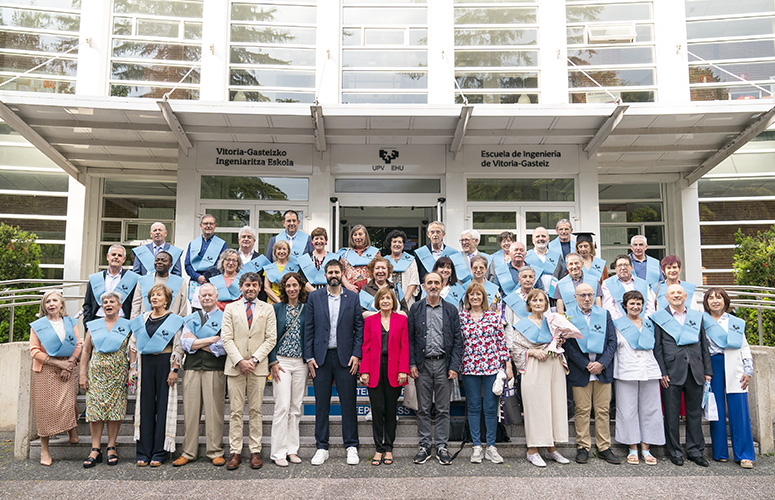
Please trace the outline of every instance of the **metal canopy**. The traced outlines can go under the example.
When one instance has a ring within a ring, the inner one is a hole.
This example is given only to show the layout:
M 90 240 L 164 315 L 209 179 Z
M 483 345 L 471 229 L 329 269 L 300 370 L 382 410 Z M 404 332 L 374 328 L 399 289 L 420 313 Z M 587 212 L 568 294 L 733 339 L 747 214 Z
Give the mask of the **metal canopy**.
M 104 98 L 0 92 L 0 100 L 17 119 L 15 130 L 59 163 L 72 175 L 111 175 L 116 174 L 175 175 L 182 140 L 292 144 L 308 144 L 323 152 L 330 145 L 443 145 L 455 153 L 469 145 L 579 145 L 581 149 L 595 151 L 600 174 L 678 174 L 692 183 L 714 163 L 732 153 L 772 122 L 771 101 L 689 103 L 681 105 L 650 104 L 557 105 L 501 106 L 476 105 L 471 107 L 422 105 L 402 106 L 328 105 L 312 106 L 298 104 L 280 104 L 183 101 L 168 101 L 167 114 L 154 100 Z

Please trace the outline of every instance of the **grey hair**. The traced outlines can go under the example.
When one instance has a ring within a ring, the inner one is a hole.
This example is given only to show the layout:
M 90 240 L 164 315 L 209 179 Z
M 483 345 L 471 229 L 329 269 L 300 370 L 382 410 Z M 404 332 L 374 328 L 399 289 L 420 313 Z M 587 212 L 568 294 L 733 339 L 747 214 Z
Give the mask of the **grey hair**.
M 119 304 L 121 304 L 123 299 L 122 295 L 119 293 L 115 291 L 107 291 L 109 292 L 104 292 L 100 297 L 100 303 L 104 302 L 107 299 L 111 298 L 115 298 Z
M 481 236 L 479 232 L 477 230 L 473 229 L 466 229 L 468 230 L 464 230 L 461 234 L 461 238 L 462 237 L 467 234 L 471 236 L 471 238 L 477 241 L 480 241 Z
M 526 265 L 522 267 L 521 267 L 518 272 L 518 276 L 520 276 L 521 277 L 523 273 L 528 272 L 528 271 L 533 273 L 535 277 L 535 271 L 531 266 L 527 265 Z
M 648 245 L 648 243 L 647 238 L 643 235 L 635 235 L 631 238 L 630 243 L 630 244 L 634 243 L 636 239 L 642 239 L 645 244 Z
M 572 228 L 572 223 L 567 219 L 563 218 L 563 219 L 558 220 L 555 227 L 557 228 L 558 227 L 561 225 L 567 224 L 568 225 Z
M 198 292 L 200 295 L 205 288 L 206 287 L 211 287 L 217 291 L 217 288 L 212 283 L 208 282 L 206 282 L 199 287 L 199 292 Z
M 110 254 L 113 249 L 116 248 L 120 248 L 126 257 L 126 250 L 124 246 L 119 244 L 112 244 L 108 249 L 107 253 Z
M 213 214 L 205 213 L 200 218 L 200 224 L 203 223 L 204 219 L 208 217 L 212 218 L 216 223 L 217 225 L 217 219 Z
M 442 231 L 442 232 L 446 233 L 446 228 L 444 223 L 440 221 L 436 220 L 429 223 L 427 227 L 428 227 L 429 230 L 431 226 L 436 225 L 441 227 Z
M 246 225 L 239 230 L 238 237 L 242 238 L 241 237 L 244 233 L 248 233 L 252 235 L 253 239 L 257 239 L 257 237 L 256 233 L 250 226 Z
M 225 249 L 220 255 L 217 264 L 217 268 L 222 274 L 224 270 L 223 264 L 225 260 L 228 256 L 232 255 L 236 256 L 238 261 L 237 270 L 238 272 L 242 267 L 242 262 L 236 249 Z

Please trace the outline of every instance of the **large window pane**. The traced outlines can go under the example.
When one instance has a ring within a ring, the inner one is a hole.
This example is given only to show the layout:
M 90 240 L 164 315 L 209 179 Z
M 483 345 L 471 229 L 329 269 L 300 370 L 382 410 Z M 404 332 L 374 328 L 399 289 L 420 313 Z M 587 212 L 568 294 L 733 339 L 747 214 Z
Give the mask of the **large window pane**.
M 740 82 L 739 78 L 743 78 L 750 81 L 766 81 L 775 80 L 775 59 L 765 62 L 755 62 L 736 64 L 723 64 L 724 71 L 705 64 L 692 65 L 689 69 L 690 83 L 736 82 Z M 737 78 L 726 73 L 727 71 L 737 75 Z
M 423 89 L 427 88 L 427 72 L 419 72 L 365 71 L 346 71 L 342 73 L 342 89 L 349 89 Z
M 62 216 L 67 215 L 67 197 L 61 197 L 42 196 L 28 195 L 22 195 L 0 194 L 0 213 L 13 214 L 30 214 L 41 215 Z M 8 189 L 4 186 L 3 189 Z
M 342 102 L 346 104 L 426 104 L 428 99 L 427 93 L 416 94 L 404 93 L 400 94 L 394 93 L 360 93 L 342 92 Z
M 747 198 L 758 196 L 775 196 L 775 179 L 769 178 L 743 178 L 732 181 L 728 179 L 701 179 L 698 183 L 699 198 L 739 197 Z
M 516 212 L 511 211 L 507 212 L 481 212 L 477 211 L 472 213 L 473 224 L 473 228 L 479 230 L 505 230 L 502 228 L 516 228 L 517 223 L 516 216 Z
M 497 88 L 507 89 L 526 88 L 537 88 L 538 84 L 538 76 L 537 72 L 525 73 L 507 73 L 503 72 L 471 73 L 460 71 L 457 74 L 457 81 L 459 86 L 464 89 Z
M 230 79 L 230 85 L 261 86 L 294 87 L 314 87 L 315 83 L 315 75 L 314 71 L 289 70 L 273 69 L 246 69 L 239 68 L 231 70 Z
M 534 28 L 514 29 L 491 29 L 455 29 L 455 46 L 464 46 L 495 45 L 503 46 L 516 45 L 533 45 L 537 44 L 538 30 Z
M 574 201 L 574 179 L 496 179 L 467 179 L 467 197 L 469 202 L 474 201 Z
M 526 211 L 525 213 L 526 229 L 531 230 L 535 229 L 539 227 L 550 228 L 548 229 L 554 228 L 559 220 L 571 218 L 569 212 L 565 211 L 554 211 L 550 212 L 542 211 Z
M 533 8 L 527 8 L 516 7 L 512 8 L 454 8 L 455 25 L 480 24 L 535 24 L 537 21 L 537 9 Z
M 11 190 L 58 192 L 68 192 L 68 176 L 63 173 L 31 172 L 24 172 L 8 170 L 0 170 L 0 185 L 2 189 Z
M 395 25 L 399 26 L 408 25 L 423 25 L 427 23 L 427 8 L 416 8 L 368 7 L 347 7 L 343 9 L 343 25 Z
M 662 222 L 662 204 L 661 203 L 614 203 L 616 204 L 600 203 L 601 222 Z
M 242 176 L 238 177 L 220 176 L 202 176 L 201 187 L 201 199 L 246 200 L 308 200 L 308 178 L 289 178 Z
M 534 50 L 486 51 L 468 51 L 456 50 L 455 55 L 455 65 L 458 67 L 494 67 L 515 66 L 519 67 L 530 66 L 536 66 L 538 62 L 538 51 Z
M 419 51 L 409 50 L 349 50 L 343 53 L 342 62 L 342 67 L 426 67 L 428 55 L 426 50 Z
M 708 21 L 695 21 L 687 22 L 687 33 L 688 39 L 723 38 L 741 36 L 750 37 L 754 35 L 769 35 L 773 33 L 773 22 L 775 22 L 775 17 L 771 16 L 766 17 L 745 19 L 728 19 Z
M 119 218 L 126 219 L 130 218 L 153 219 L 175 219 L 175 200 L 155 200 L 124 198 L 105 198 L 103 201 L 103 216 L 107 218 Z
M 250 210 L 244 209 L 211 209 L 207 208 L 206 213 L 216 217 L 218 228 L 241 228 L 250 224 Z
M 340 193 L 427 193 L 435 194 L 441 192 L 441 183 L 440 179 L 335 179 L 335 192 Z
M 715 43 L 689 43 L 689 50 L 694 54 L 705 60 L 727 59 L 740 59 L 770 57 L 775 57 L 775 40 L 769 39 L 763 39 L 761 40 L 726 41 Z M 697 60 L 690 56 L 691 61 Z
M 270 4 L 264 5 L 233 3 L 231 10 L 231 17 L 232 21 L 251 21 L 265 23 L 296 24 L 302 23 L 309 24 L 314 24 L 316 21 L 316 6 L 274 5 Z
M 686 0 L 685 5 L 686 8 L 685 12 L 687 17 L 695 17 L 712 16 L 761 12 L 771 11 L 775 10 L 775 1 L 771 0 L 739 0 L 732 2 L 728 0 Z
M 600 183 L 599 187 L 599 200 L 616 200 L 639 199 L 661 199 L 661 185 L 657 183 L 615 184 L 610 184 Z
M 569 51 L 569 58 L 577 65 L 607 65 L 630 64 L 646 64 L 653 63 L 653 49 L 650 47 L 617 47 L 615 48 L 600 48 Z
M 650 2 L 639 3 L 602 4 L 578 6 L 568 5 L 566 8 L 566 15 L 568 23 L 589 22 L 610 22 L 633 21 L 652 20 L 651 6 Z
M 231 39 L 232 43 L 256 43 L 279 44 L 293 44 L 314 45 L 316 41 L 316 28 L 288 27 L 277 28 L 279 27 L 247 25 L 231 25 Z

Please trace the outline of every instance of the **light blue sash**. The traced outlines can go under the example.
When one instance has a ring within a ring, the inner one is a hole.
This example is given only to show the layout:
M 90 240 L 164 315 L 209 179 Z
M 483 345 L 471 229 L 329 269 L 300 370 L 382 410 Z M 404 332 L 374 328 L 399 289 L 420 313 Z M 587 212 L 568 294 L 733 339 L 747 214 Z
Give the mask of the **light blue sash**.
M 587 325 L 583 312 L 576 306 L 568 312 L 571 322 L 580 330 L 583 338 L 576 340 L 582 352 L 589 354 L 589 353 L 602 354 L 605 344 L 607 321 L 607 311 L 597 306 L 592 306 L 590 317 L 590 324 Z
M 512 293 L 520 287 L 519 283 L 514 281 L 510 268 L 512 264 L 507 263 L 502 260 L 495 260 L 494 268 L 499 282 L 505 295 L 508 295 Z
M 316 268 L 313 258 L 311 254 L 304 254 L 298 258 L 298 263 L 307 280 L 313 285 L 319 286 L 327 284 L 325 273 L 325 264 L 331 260 L 337 260 L 340 258 L 337 254 L 329 252 L 323 260 L 321 264 L 320 269 Z
M 260 273 L 264 267 L 270 263 L 267 257 L 261 254 L 260 255 L 242 266 L 241 273 L 245 273 L 249 272 Z
M 201 249 L 204 242 L 204 238 L 200 235 L 190 243 L 190 262 L 195 271 L 200 272 L 204 271 L 212 266 L 216 265 L 225 241 L 217 236 L 213 235 L 210 240 L 204 256 L 199 255 Z
M 645 281 L 650 285 L 657 284 L 660 280 L 661 274 L 660 261 L 650 256 L 646 255 L 646 276 Z M 629 256 L 632 261 L 634 261 L 634 257 L 632 253 Z
M 303 255 L 306 249 L 307 243 L 309 240 L 309 235 L 301 231 L 297 231 L 291 250 L 291 256 L 292 256 L 298 259 L 301 255 Z M 284 230 L 279 233 L 275 236 L 275 241 L 285 241 L 290 243 L 290 241 L 285 230 Z
M 206 323 L 202 326 L 199 312 L 195 312 L 185 317 L 184 322 L 195 336 L 199 339 L 220 335 L 221 325 L 222 327 L 223 312 L 216 308 L 211 317 L 207 319 Z
M 621 282 L 615 274 L 604 281 L 607 286 L 615 302 L 617 308 L 626 316 L 626 312 L 621 305 L 622 297 L 626 291 Z M 634 275 L 632 277 L 634 281 L 634 290 L 638 291 L 643 295 L 644 303 L 640 316 L 643 316 L 646 310 L 645 303 L 648 299 L 648 292 L 649 288 L 646 281 Z
M 468 266 L 467 259 L 461 252 L 457 252 L 449 257 L 451 259 L 455 268 L 455 272 L 457 279 L 463 282 L 469 281 L 472 277 L 471 272 Z
M 370 246 L 360 255 L 352 249 L 348 247 L 345 247 L 339 250 L 339 255 L 351 265 L 356 267 L 367 266 L 380 251 L 374 246 Z
M 597 257 L 593 257 L 593 260 L 588 270 L 585 266 L 583 270 L 585 277 L 589 276 L 590 280 L 594 280 L 599 284 L 606 266 L 606 261 Z
M 653 322 L 657 324 L 675 340 L 677 345 L 681 346 L 694 344 L 699 342 L 699 336 L 700 328 L 702 324 L 703 314 L 698 311 L 687 309 L 687 314 L 683 326 L 679 323 L 667 309 L 660 309 L 653 313 L 650 318 Z
M 77 338 L 74 331 L 76 320 L 68 316 L 63 317 L 65 332 L 64 341 L 60 341 L 59 337 L 48 318 L 45 316 L 31 323 L 30 326 L 38 337 L 45 351 L 49 356 L 56 357 L 68 357 L 72 355 L 77 344 Z
M 154 265 L 155 257 L 150 249 L 149 249 L 147 244 L 133 248 L 134 257 L 141 262 L 145 269 L 147 274 L 154 271 Z M 161 250 L 170 254 L 172 258 L 172 266 L 173 268 L 180 258 L 184 250 L 169 244 L 168 248 Z
M 745 327 L 745 320 L 732 315 L 728 315 L 728 325 L 729 331 L 724 330 L 719 324 L 708 312 L 703 313 L 703 319 L 706 333 L 715 344 L 722 348 L 738 349 L 742 346 Z
M 435 264 L 436 260 L 428 246 L 423 246 L 415 249 L 415 255 L 421 262 L 428 273 L 432 272 L 432 270 Z M 445 245 L 440 256 L 450 257 L 458 252 L 457 250 Z
M 546 317 L 544 317 L 540 329 L 538 327 L 535 323 L 526 317 L 513 326 L 526 338 L 531 342 L 535 344 L 543 344 L 550 343 L 553 337 L 549 329 Z
M 657 305 L 658 309 L 663 309 L 667 307 L 669 303 L 666 297 L 666 293 L 668 286 L 664 280 L 659 283 L 657 294 Z M 685 302 L 685 307 L 690 308 L 693 304 L 693 295 L 696 288 L 696 284 L 680 281 L 680 283 L 687 295 Z
M 560 255 L 560 262 L 565 265 L 564 259 L 565 255 L 562 251 L 562 245 L 559 239 L 559 236 L 550 241 L 548 245 L 549 250 L 555 252 Z M 570 248 L 569 252 L 574 252 L 575 248 L 576 240 L 571 236 L 570 243 Z
M 359 297 L 361 307 L 362 307 L 368 311 L 376 312 L 377 310 L 375 306 L 375 297 L 370 294 L 364 290 L 360 290 Z
M 500 261 L 501 262 L 505 262 L 505 254 L 503 250 L 504 249 L 502 249 L 490 255 L 491 260 L 492 259 L 496 259 L 496 262 Z
M 451 286 L 444 300 L 459 308 L 461 300 L 463 300 L 465 293 L 465 289 L 460 285 Z M 421 298 L 426 298 L 427 295 L 424 289 L 423 289 Z
M 515 314 L 521 318 L 526 318 L 529 314 L 526 308 L 526 303 L 516 290 L 510 294 L 505 296 L 503 300 L 512 310 Z
M 284 275 L 290 272 L 296 272 L 300 269 L 298 264 L 294 259 L 288 261 L 282 272 L 279 269 L 276 262 L 270 263 L 263 268 L 265 275 L 270 282 L 274 284 L 279 284 Z
M 649 350 L 653 349 L 655 343 L 654 326 L 650 319 L 646 318 L 642 320 L 642 326 L 639 330 L 636 325 L 626 316 L 623 316 L 614 321 L 614 325 L 625 338 L 633 349 L 638 350 Z
M 171 313 L 162 323 L 152 337 L 149 337 L 146 330 L 146 322 L 145 315 L 139 315 L 130 322 L 130 327 L 136 338 L 138 351 L 142 354 L 157 354 L 162 352 L 173 338 L 176 333 L 182 326 L 184 321 L 183 318 L 173 313 Z
M 487 296 L 488 306 L 491 307 L 498 299 L 497 295 L 499 292 L 499 288 L 495 284 L 485 280 L 483 285 Z M 466 291 L 473 282 L 473 280 L 470 280 L 462 285 Z
M 120 317 L 109 332 L 104 318 L 98 318 L 87 323 L 86 326 L 91 336 L 92 341 L 97 352 L 104 353 L 113 353 L 119 350 L 127 336 L 131 333 L 130 326 L 130 321 Z
M 148 297 L 148 293 L 155 283 L 155 272 L 146 275 L 139 279 L 139 283 L 145 310 L 150 311 L 151 307 Z M 170 306 L 175 300 L 183 283 L 183 277 L 176 275 L 170 273 L 168 279 L 164 285 L 172 291 L 172 299 Z
M 576 305 L 575 292 L 575 287 L 571 275 L 568 274 L 558 282 L 558 286 L 564 305 L 566 311 L 572 308 Z M 599 282 L 595 280 L 584 271 L 582 271 L 582 282 L 591 286 L 596 295 L 599 286 Z
M 540 280 L 544 273 L 552 277 L 550 288 L 548 292 L 548 297 L 553 297 L 556 285 L 558 281 L 553 274 L 561 258 L 561 254 L 548 250 L 545 261 L 542 262 L 540 258 L 534 250 L 530 250 L 526 255 L 525 262 L 533 268 L 536 276 L 536 281 Z
M 124 271 L 122 276 L 114 291 L 120 293 L 122 297 L 121 303 L 123 303 L 130 294 L 136 285 L 140 277 L 135 273 L 131 271 Z M 106 271 L 102 272 L 99 272 L 89 275 L 89 280 L 92 290 L 92 292 L 97 302 L 99 302 L 102 295 L 105 291 L 105 275 Z
M 233 301 L 238 299 L 242 293 L 239 287 L 239 280 L 242 273 L 241 271 L 234 279 L 227 288 L 223 274 L 214 276 L 208 281 L 216 287 L 218 293 L 218 301 Z
M 393 266 L 393 273 L 401 273 L 407 270 L 410 265 L 414 259 L 414 257 L 408 253 L 404 252 L 400 258 L 396 261 L 389 255 L 385 257 Z

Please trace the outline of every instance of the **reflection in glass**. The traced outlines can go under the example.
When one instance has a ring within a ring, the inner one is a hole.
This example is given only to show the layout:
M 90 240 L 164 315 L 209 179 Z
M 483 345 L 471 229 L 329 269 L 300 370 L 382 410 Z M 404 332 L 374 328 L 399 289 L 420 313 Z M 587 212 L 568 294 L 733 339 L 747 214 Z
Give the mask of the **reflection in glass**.
M 597 87 L 596 82 L 606 87 L 631 86 L 648 86 L 654 84 L 654 69 L 631 69 L 615 70 L 594 71 L 588 71 L 583 72 L 569 70 L 568 75 L 569 87 L 573 88 L 582 87 Z
M 593 48 L 569 51 L 569 58 L 577 65 L 608 65 L 631 64 L 651 64 L 654 60 L 652 47 L 613 47 L 609 48 Z
M 231 17 L 232 21 L 246 21 L 268 23 L 303 24 L 314 24 L 316 21 L 316 6 L 304 6 L 260 4 L 247 4 L 233 3 L 231 10 Z
M 571 103 L 611 103 L 615 102 L 615 97 L 619 97 L 624 102 L 655 102 L 655 91 L 615 91 L 610 92 L 615 95 L 612 98 L 608 93 L 601 91 L 594 91 L 570 93 L 570 97 Z
M 111 78 L 115 80 L 125 80 L 155 82 L 166 82 L 175 84 L 181 81 L 185 75 L 186 79 L 182 83 L 195 84 L 200 83 L 200 70 L 196 69 L 189 73 L 190 67 L 185 66 L 181 67 L 134 63 L 113 62 L 111 69 Z
M 233 24 L 231 27 L 231 43 L 243 43 L 259 44 L 263 43 L 272 44 L 285 44 L 314 45 L 316 40 L 316 28 L 284 27 L 280 28 L 276 27 L 248 25 L 241 25 Z
M 748 13 L 775 11 L 775 1 L 771 0 L 743 0 L 731 2 L 728 0 L 686 0 L 685 5 L 687 17 L 719 16 L 728 15 L 734 15 Z
M 419 51 L 409 50 L 348 50 L 342 54 L 342 67 L 426 67 L 427 63 L 428 55 L 426 50 Z
M 155 16 L 163 16 L 181 18 L 202 18 L 202 0 L 178 0 L 174 1 L 162 0 L 114 0 L 114 13 L 125 14 L 135 14 Z
M 292 87 L 314 87 L 315 83 L 315 71 L 290 70 L 263 68 L 236 68 L 231 70 L 230 75 L 230 85 L 267 86 Z
M 508 94 L 494 93 L 479 93 L 473 94 L 466 90 L 465 95 L 470 104 L 535 104 L 539 102 L 539 95 L 534 93 L 512 93 Z M 457 92 L 455 102 L 462 105 L 464 102 L 461 95 Z
M 232 46 L 230 62 L 233 64 L 276 65 L 315 66 L 315 49 L 303 49 L 275 47 L 256 47 Z
M 427 88 L 427 72 L 405 72 L 383 71 L 379 72 L 375 71 L 370 72 L 362 71 L 344 71 L 342 74 L 342 89 L 423 89 Z
M 474 201 L 574 201 L 574 179 L 518 179 L 491 178 L 487 179 L 467 179 L 467 198 L 469 202 Z
M 595 22 L 647 21 L 652 19 L 651 3 L 627 3 L 600 5 L 585 5 L 581 6 L 569 5 L 566 6 L 566 19 L 568 23 Z
M 570 217 L 569 212 L 565 211 L 554 212 L 532 211 L 526 211 L 525 213 L 526 229 L 531 230 L 541 227 L 549 229 L 555 228 L 558 221 L 562 219 L 569 219 Z
M 611 184 L 600 183 L 598 186 L 599 194 L 599 199 L 604 200 L 627 200 L 635 198 L 640 199 L 661 199 L 661 186 L 659 183 Z
M 512 7 L 514 8 L 454 8 L 455 25 L 482 24 L 535 24 L 537 21 L 537 8 Z
M 250 224 L 250 210 L 246 209 L 216 209 L 208 208 L 205 213 L 215 216 L 219 228 L 240 228 Z
M 201 183 L 201 199 L 239 200 L 308 200 L 308 178 L 290 178 L 243 176 L 238 177 L 224 176 L 202 176 Z
M 260 90 L 261 91 L 253 90 L 247 87 L 243 90 L 229 90 L 229 101 L 261 102 L 294 103 L 313 103 L 315 99 L 314 92 L 291 92 Z
M 635 202 L 631 203 L 622 202 L 624 203 L 607 204 L 603 203 L 600 204 L 600 212 L 601 222 L 660 222 L 663 220 L 662 215 L 662 202 L 642 203 Z
M 199 89 L 193 89 L 177 88 L 173 91 L 173 87 L 155 87 L 144 85 L 131 85 L 111 84 L 110 91 L 110 95 L 116 97 L 127 97 L 150 98 L 156 99 L 163 98 L 168 92 L 172 91 L 168 98 L 172 99 L 178 99 L 195 100 L 199 99 Z
M 688 39 L 722 38 L 737 37 L 751 37 L 755 35 L 772 35 L 775 31 L 774 25 L 775 17 L 771 16 L 746 19 L 728 19 L 708 21 L 691 21 L 686 23 Z
M 396 25 L 400 26 L 411 25 L 423 25 L 427 23 L 427 7 L 414 8 L 404 7 L 400 8 L 384 7 L 347 7 L 343 9 L 343 19 L 342 24 L 346 26 L 376 25 Z
M 482 67 L 523 66 L 536 66 L 538 61 L 538 50 L 511 50 L 507 51 L 491 50 L 467 51 L 455 50 L 455 67 Z
M 456 79 L 460 88 L 467 89 L 496 88 L 508 89 L 519 88 L 528 88 L 535 89 L 538 85 L 538 76 L 537 72 L 525 73 L 487 72 L 473 73 L 457 71 L 456 74 Z
M 494 29 L 455 29 L 455 46 L 464 46 L 495 45 L 501 46 L 518 45 L 533 45 L 537 44 L 538 29 L 533 28 L 504 28 Z
M 426 93 L 420 94 L 401 94 L 391 93 L 387 94 L 369 93 L 348 93 L 342 92 L 342 102 L 345 104 L 427 104 L 428 97 Z
M 473 228 L 479 230 L 485 230 L 489 229 L 498 230 L 505 230 L 508 228 L 516 228 L 516 213 L 512 211 L 506 212 L 473 212 Z

